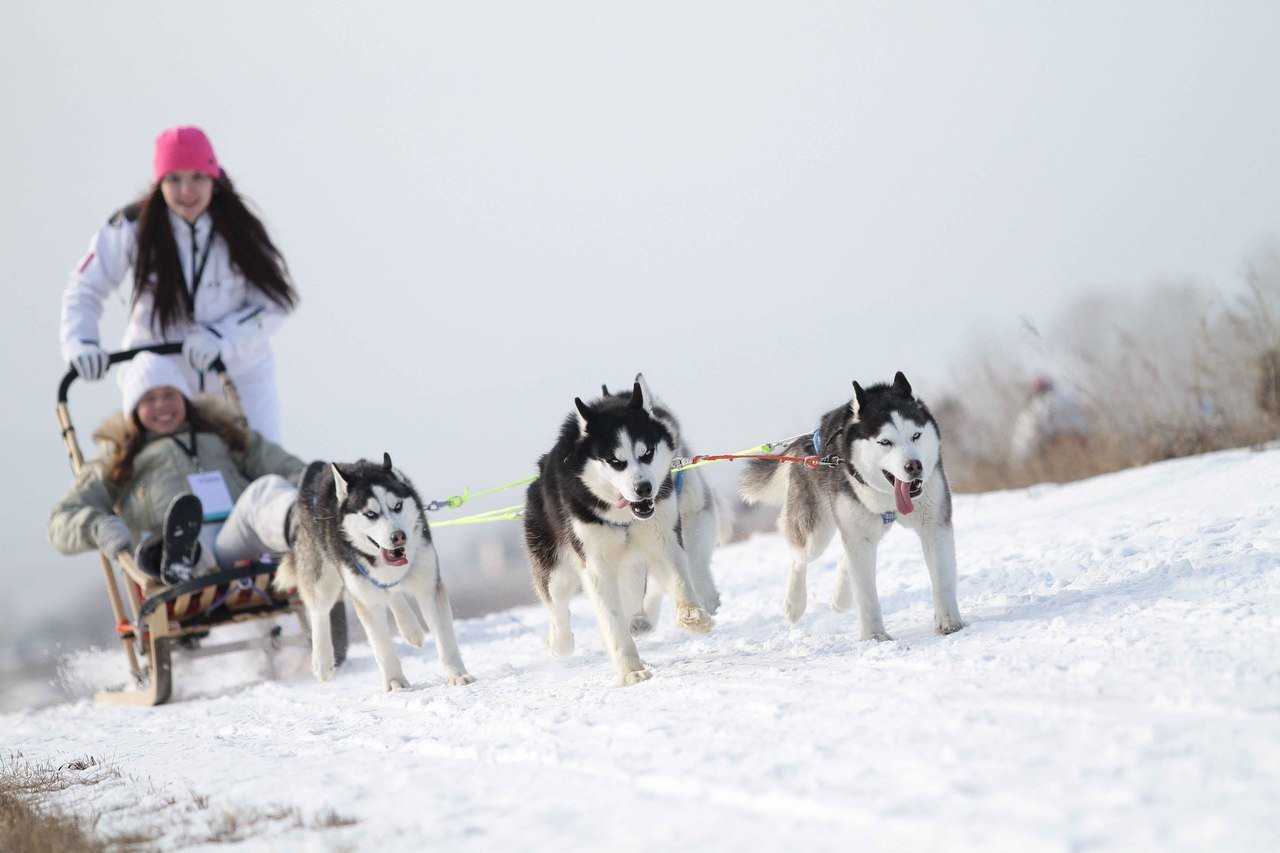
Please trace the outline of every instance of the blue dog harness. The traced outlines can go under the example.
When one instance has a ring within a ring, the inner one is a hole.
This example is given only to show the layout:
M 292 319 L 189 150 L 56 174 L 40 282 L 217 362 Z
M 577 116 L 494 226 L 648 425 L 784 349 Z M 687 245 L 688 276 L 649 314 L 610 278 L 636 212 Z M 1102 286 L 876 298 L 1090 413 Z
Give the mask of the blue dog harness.
M 821 428 L 819 427 L 813 431 L 811 438 L 812 443 L 816 454 L 822 455 L 822 439 Z M 897 513 L 892 511 L 880 513 L 880 517 L 883 524 L 887 526 L 893 524 L 897 518 Z M 856 479 L 866 485 L 855 469 L 852 469 Z

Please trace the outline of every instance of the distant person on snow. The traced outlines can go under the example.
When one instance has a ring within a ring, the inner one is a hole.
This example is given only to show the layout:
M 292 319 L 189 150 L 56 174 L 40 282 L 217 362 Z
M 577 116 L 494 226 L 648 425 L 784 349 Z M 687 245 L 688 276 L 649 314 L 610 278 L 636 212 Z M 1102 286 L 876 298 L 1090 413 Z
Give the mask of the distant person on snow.
M 236 384 L 249 425 L 271 440 L 280 440 L 280 421 L 274 362 L 269 339 L 298 300 L 286 264 L 260 220 L 247 207 L 216 159 L 210 140 L 196 127 L 175 127 L 161 133 L 154 144 L 154 184 L 140 199 L 116 212 L 96 234 L 62 296 L 61 343 L 64 356 L 84 379 L 98 381 L 107 369 L 107 354 L 98 335 L 104 300 L 117 289 L 131 268 L 133 281 L 130 316 L 120 348 L 166 342 L 183 343 L 184 368 L 195 387 L 211 392 L 221 388 L 216 375 L 204 373 L 219 356 Z
M 1041 375 L 1033 380 L 1028 401 L 1015 420 L 1011 442 L 1011 449 L 1014 460 L 1023 464 L 1044 459 L 1063 448 L 1083 449 L 1087 441 L 1088 431 L 1087 419 L 1081 407 L 1070 397 L 1057 389 L 1051 378 Z
M 85 466 L 71 491 L 52 509 L 49 525 L 49 540 L 62 554 L 73 554 L 97 548 L 112 558 L 137 546 L 138 567 L 169 584 L 267 553 L 282 553 L 288 549 L 287 527 L 305 463 L 258 433 L 245 428 L 238 412 L 218 397 L 194 397 L 179 360 L 142 352 L 123 370 L 123 410 L 107 420 L 93 435 L 105 447 L 103 456 Z M 220 529 L 211 522 L 225 520 Z

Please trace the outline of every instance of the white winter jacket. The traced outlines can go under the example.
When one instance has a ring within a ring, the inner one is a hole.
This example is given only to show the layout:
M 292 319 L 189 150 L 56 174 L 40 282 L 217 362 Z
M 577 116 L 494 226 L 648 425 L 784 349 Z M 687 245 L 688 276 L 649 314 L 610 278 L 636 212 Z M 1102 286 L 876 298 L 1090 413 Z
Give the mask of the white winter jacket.
M 226 241 L 212 230 L 212 219 L 207 211 L 193 224 L 169 210 L 169 217 L 188 291 L 194 295 L 194 324 L 170 327 L 163 337 L 152 325 L 152 298 L 145 293 L 133 304 L 121 348 L 168 342 L 180 342 L 198 325 L 211 329 L 222 341 L 224 363 L 233 377 L 270 356 L 269 336 L 279 328 L 287 312 L 254 287 L 233 267 Z M 64 358 L 70 362 L 85 343 L 100 343 L 99 326 L 104 301 L 127 277 L 132 291 L 132 266 L 136 258 L 137 206 L 131 205 L 116 213 L 95 235 L 85 257 L 79 262 L 63 295 L 61 319 L 61 343 Z

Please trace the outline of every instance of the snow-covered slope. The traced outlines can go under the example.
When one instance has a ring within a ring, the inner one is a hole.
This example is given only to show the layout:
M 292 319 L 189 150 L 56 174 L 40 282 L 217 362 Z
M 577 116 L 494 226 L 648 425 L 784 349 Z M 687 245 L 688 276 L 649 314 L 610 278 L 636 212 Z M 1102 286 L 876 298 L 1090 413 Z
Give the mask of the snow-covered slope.
M 959 498 L 956 511 L 961 607 L 971 627 L 945 639 L 929 633 L 929 585 L 913 535 L 896 528 L 881 549 L 880 590 L 892 643 L 858 642 L 855 618 L 829 609 L 834 552 L 810 576 L 810 612 L 793 628 L 781 616 L 786 550 L 775 536 L 721 549 L 714 564 L 725 598 L 716 630 L 706 638 L 683 635 L 666 621 L 640 647 L 656 678 L 633 688 L 616 688 L 586 601 L 574 606 L 579 650 L 570 660 L 551 659 L 542 648 L 546 620 L 540 609 L 526 608 L 459 623 L 463 655 L 478 684 L 446 689 L 432 651 L 399 646 L 415 690 L 381 694 L 368 648 L 361 644 L 333 682 L 321 686 L 302 673 L 258 682 L 252 660 L 178 662 L 178 702 L 152 711 L 102 710 L 86 701 L 0 717 L 3 747 L 56 764 L 90 754 L 113 762 L 126 775 L 62 793 L 63 804 L 104 813 L 99 826 L 108 831 L 158 824 L 175 826 L 170 845 L 200 839 L 188 791 L 209 797 L 209 813 L 291 805 L 309 815 L 330 808 L 359 822 L 346 828 L 300 829 L 268 821 L 246 849 L 661 849 L 1140 849 L 1280 849 L 1280 452 L 1228 452 L 1152 466 L 1069 486 Z

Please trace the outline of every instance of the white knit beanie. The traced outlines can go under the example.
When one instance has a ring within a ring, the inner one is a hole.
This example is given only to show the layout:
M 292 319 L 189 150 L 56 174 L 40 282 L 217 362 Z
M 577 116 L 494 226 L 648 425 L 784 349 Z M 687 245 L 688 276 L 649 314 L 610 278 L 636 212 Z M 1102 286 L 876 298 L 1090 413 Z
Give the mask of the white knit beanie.
M 178 356 L 161 356 L 145 351 L 134 357 L 125 367 L 121 374 L 120 383 L 123 396 L 122 409 L 127 419 L 132 418 L 138 403 L 147 392 L 154 388 L 166 386 L 176 387 L 188 401 L 193 395 L 190 384 L 181 366 L 181 362 Z

